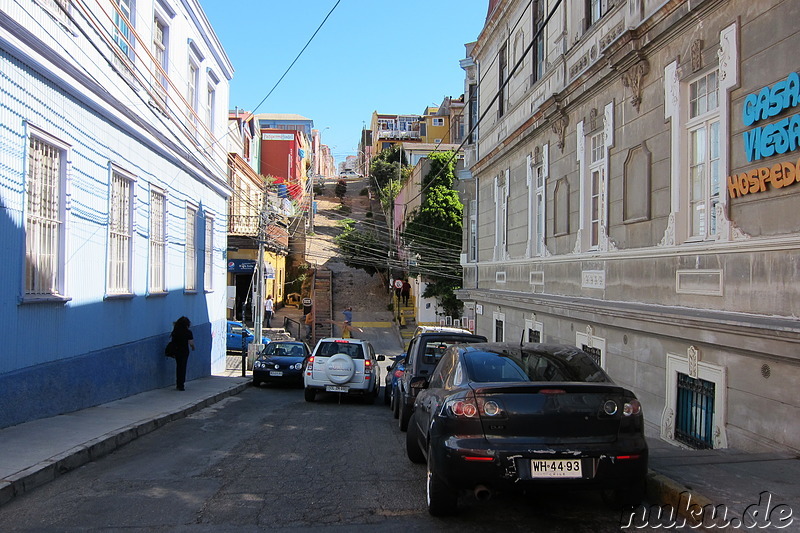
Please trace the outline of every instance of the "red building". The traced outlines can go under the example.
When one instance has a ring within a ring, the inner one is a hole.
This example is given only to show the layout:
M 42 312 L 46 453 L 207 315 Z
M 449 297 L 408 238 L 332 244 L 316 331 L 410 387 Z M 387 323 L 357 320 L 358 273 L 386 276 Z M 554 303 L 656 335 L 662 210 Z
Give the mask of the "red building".
M 303 140 L 303 133 L 299 131 L 276 129 L 261 129 L 261 167 L 260 171 L 262 175 L 274 177 L 274 183 L 286 186 L 288 193 L 292 199 L 298 200 L 302 199 L 306 173 L 302 166 L 305 157 Z

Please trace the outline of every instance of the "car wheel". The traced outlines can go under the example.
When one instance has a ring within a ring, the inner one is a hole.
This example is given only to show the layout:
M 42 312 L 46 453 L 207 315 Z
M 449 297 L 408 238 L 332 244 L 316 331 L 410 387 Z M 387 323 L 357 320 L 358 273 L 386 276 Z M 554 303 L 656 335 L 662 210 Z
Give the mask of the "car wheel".
M 407 455 L 410 461 L 417 464 L 421 464 L 425 463 L 425 457 L 420 447 L 419 440 L 419 430 L 417 424 L 416 417 L 412 415 L 406 436 L 406 449 Z
M 383 391 L 383 396 L 384 404 L 386 405 L 390 405 L 390 399 L 391 401 L 390 394 L 390 390 L 389 386 L 384 386 Z
M 603 500 L 611 507 L 617 509 L 640 505 L 646 496 L 646 482 L 642 480 L 611 490 L 605 490 L 602 494 Z
M 378 395 L 378 391 L 371 391 L 373 392 L 368 392 L 364 395 L 364 399 L 363 400 L 365 405 L 373 405 Z
M 253 379 L 252 384 L 255 387 L 259 387 L 261 382 L 257 380 Z
M 399 429 L 402 431 L 407 431 L 409 420 L 411 416 L 411 410 L 401 398 L 399 401 L 400 405 L 399 414 Z
M 306 388 L 305 387 L 304 392 L 305 401 L 310 402 L 314 402 L 316 397 L 316 389 Z
M 428 512 L 433 516 L 444 516 L 454 514 L 457 508 L 458 496 L 457 491 L 446 485 L 442 479 L 436 472 L 431 449 L 428 446 L 427 471 L 427 480 L 426 484 Z

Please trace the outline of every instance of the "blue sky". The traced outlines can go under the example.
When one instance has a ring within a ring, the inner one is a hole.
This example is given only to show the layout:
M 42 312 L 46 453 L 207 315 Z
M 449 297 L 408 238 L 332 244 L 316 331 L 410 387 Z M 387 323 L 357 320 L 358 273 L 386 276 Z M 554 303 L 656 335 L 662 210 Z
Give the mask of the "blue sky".
M 362 127 L 369 124 L 373 111 L 398 114 L 421 114 L 426 106 L 440 104 L 445 96 L 457 97 L 463 93 L 464 73 L 458 62 L 465 57 L 464 44 L 476 40 L 485 22 L 488 0 L 341 0 L 312 42 L 269 98 L 255 111 L 261 113 L 296 113 L 312 119 L 316 128 L 322 131 L 322 142 L 331 146 L 337 164 L 356 152 Z M 290 2 L 274 0 L 199 0 L 235 69 L 231 87 L 230 106 L 251 111 L 269 92 L 335 4 L 337 0 L 310 0 Z

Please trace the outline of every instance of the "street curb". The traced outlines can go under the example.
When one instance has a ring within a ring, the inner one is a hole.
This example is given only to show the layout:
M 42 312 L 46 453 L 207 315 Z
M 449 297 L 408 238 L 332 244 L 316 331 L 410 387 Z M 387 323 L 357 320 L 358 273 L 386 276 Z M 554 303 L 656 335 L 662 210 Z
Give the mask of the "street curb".
M 657 517 L 651 512 L 649 516 L 643 516 L 644 520 L 655 519 L 665 527 L 669 527 L 666 522 L 676 522 L 680 525 L 681 519 L 685 519 L 685 525 L 703 531 L 728 531 L 727 527 L 704 520 L 704 511 L 713 509 L 714 505 L 707 497 L 662 474 L 649 469 L 646 489 L 648 501 L 659 506 L 670 506 L 672 513 L 670 517 L 670 510 L 662 509 L 661 517 Z M 660 527 L 655 524 L 649 524 L 653 527 Z
M 109 454 L 135 439 L 151 432 L 171 422 L 188 416 L 226 398 L 240 393 L 250 386 L 252 382 L 246 381 L 207 398 L 198 399 L 196 403 L 185 406 L 178 411 L 143 420 L 107 433 L 14 474 L 0 482 L 0 506 L 23 494 L 28 491 L 52 481 L 59 476 L 97 459 Z

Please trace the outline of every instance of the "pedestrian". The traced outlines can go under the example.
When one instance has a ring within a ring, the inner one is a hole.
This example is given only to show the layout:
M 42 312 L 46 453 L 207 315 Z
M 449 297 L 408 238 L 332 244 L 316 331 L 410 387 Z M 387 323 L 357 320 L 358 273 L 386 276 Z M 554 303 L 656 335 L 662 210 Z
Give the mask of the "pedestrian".
M 409 301 L 410 293 L 411 286 L 407 279 L 403 279 L 401 293 L 402 297 L 404 306 L 407 306 Z
M 314 316 L 313 311 L 309 311 L 305 316 L 305 320 L 304 321 L 306 329 L 306 340 L 311 340 L 312 336 L 312 332 L 314 321 Z
M 271 295 L 268 296 L 265 302 L 265 316 L 266 328 L 271 328 L 271 320 L 274 314 L 274 303 Z
M 176 389 L 180 391 L 184 391 L 187 366 L 190 348 L 193 352 L 195 348 L 192 331 L 190 329 L 191 322 L 186 316 L 182 316 L 174 322 L 174 326 L 171 335 L 172 341 L 177 345 L 175 357 L 176 363 Z
M 344 323 L 342 337 L 345 338 L 351 338 L 352 314 L 352 307 L 348 306 L 343 310 L 343 314 L 345 318 Z

